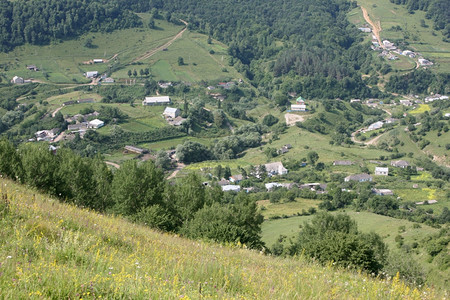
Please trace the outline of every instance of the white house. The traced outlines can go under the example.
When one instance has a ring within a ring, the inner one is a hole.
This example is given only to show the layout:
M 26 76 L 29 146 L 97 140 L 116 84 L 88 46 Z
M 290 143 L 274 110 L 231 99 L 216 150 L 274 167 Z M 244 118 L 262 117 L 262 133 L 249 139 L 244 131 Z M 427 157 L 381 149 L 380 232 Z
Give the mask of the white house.
M 375 175 L 382 176 L 388 176 L 389 168 L 387 167 L 376 167 L 375 170 Z
M 150 106 L 155 105 L 159 105 L 170 104 L 171 102 L 169 96 L 158 96 L 154 97 L 145 97 L 144 101 L 141 103 L 144 105 L 148 105 Z
M 24 79 L 22 77 L 14 76 L 12 80 L 11 79 L 11 83 L 16 84 L 22 84 L 24 83 Z
M 429 60 L 421 58 L 419 58 L 418 61 L 421 66 L 429 66 L 433 65 L 433 62 L 429 61 Z
M 383 196 L 391 196 L 393 195 L 393 191 L 389 189 L 372 189 L 372 192 L 376 194 L 376 195 Z
M 86 78 L 96 78 L 98 75 L 98 71 L 89 71 L 85 73 Z
M 93 59 L 93 62 L 96 63 L 103 63 L 104 62 L 103 59 Z
M 382 128 L 383 126 L 383 122 L 381 121 L 379 121 L 374 123 L 370 125 L 369 124 L 368 131 L 370 131 Z
M 405 100 L 400 100 L 400 104 L 406 106 L 411 106 L 414 104 L 409 100 L 403 99 Z
M 166 107 L 163 113 L 163 115 L 167 118 L 171 118 L 173 119 L 179 116 L 181 113 L 180 109 L 176 108 L 168 107 Z
M 88 128 L 98 129 L 99 128 L 103 126 L 104 126 L 104 122 L 98 119 L 95 119 L 91 121 L 88 124 Z
M 266 172 L 270 175 L 283 175 L 288 173 L 288 170 L 283 166 L 282 162 L 272 162 L 274 163 L 269 163 L 264 165 L 266 169 Z
M 223 185 L 222 187 L 222 191 L 226 192 L 229 191 L 239 192 L 240 190 L 240 186 L 238 185 Z
M 304 104 L 292 104 L 291 107 L 291 111 L 302 111 L 302 112 L 306 111 L 306 105 Z

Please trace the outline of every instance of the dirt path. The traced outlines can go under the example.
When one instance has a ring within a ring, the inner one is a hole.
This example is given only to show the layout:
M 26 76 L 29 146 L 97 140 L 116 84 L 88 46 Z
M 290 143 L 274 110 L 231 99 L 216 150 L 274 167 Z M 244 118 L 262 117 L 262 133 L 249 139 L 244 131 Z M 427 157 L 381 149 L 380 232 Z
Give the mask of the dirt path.
M 361 6 L 362 12 L 363 12 L 363 16 L 366 22 L 372 27 L 372 31 L 373 33 L 376 37 L 380 46 L 382 46 L 383 45 L 381 41 L 380 35 L 381 29 L 382 31 L 380 21 L 376 22 L 379 24 L 376 24 L 371 20 L 367 11 L 364 7 Z
M 112 162 L 106 161 L 104 162 L 108 165 L 109 165 L 113 166 L 118 169 L 120 168 L 120 165 L 117 164 Z
M 167 179 L 170 179 L 175 177 L 179 171 L 183 169 L 185 166 L 185 164 L 181 163 L 177 163 L 177 167 L 176 168 L 173 172 L 173 173 L 168 176 Z
M 58 107 L 54 112 L 53 110 L 52 114 L 53 119 L 57 113 L 64 107 L 62 106 L 60 107 Z
M 381 134 L 372 139 L 367 142 L 366 141 L 366 145 L 376 145 L 378 141 L 384 134 Z
M 182 37 L 183 33 L 187 30 L 187 25 L 189 24 L 185 21 L 180 19 L 186 26 L 185 28 L 184 28 L 176 35 L 170 40 L 166 43 L 160 46 L 149 51 L 133 60 L 133 62 L 137 62 L 143 60 L 144 60 L 152 56 L 158 52 L 162 51 L 170 46 L 174 42 L 178 39 Z
M 60 141 L 64 138 L 65 134 L 65 132 L 61 132 L 53 141 L 53 143 L 59 142 Z

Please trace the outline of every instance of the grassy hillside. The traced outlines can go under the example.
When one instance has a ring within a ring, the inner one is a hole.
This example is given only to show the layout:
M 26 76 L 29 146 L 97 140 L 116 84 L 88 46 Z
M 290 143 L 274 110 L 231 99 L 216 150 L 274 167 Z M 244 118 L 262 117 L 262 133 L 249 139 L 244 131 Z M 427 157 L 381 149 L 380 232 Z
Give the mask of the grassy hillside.
M 237 247 L 227 247 L 189 240 L 167 234 L 162 234 L 115 217 L 109 217 L 67 205 L 63 205 L 52 199 L 7 180 L 0 179 L 2 199 L 0 209 L 1 216 L 0 249 L 1 264 L 0 289 L 4 298 L 38 299 L 43 298 L 93 298 L 172 299 L 176 298 L 191 299 L 205 298 L 274 299 L 315 298 L 378 298 L 432 299 L 437 296 L 432 289 L 411 289 L 396 279 L 392 281 L 373 278 L 354 272 L 334 269 L 331 265 L 323 267 L 307 262 L 303 258 L 287 259 L 274 258 Z
M 240 77 L 233 67 L 228 66 L 227 46 L 214 40 L 211 44 L 207 43 L 208 36 L 187 31 L 164 51 L 155 51 L 154 55 L 138 62 L 132 62 L 145 54 L 160 47 L 173 39 L 184 27 L 179 26 L 157 19 L 155 29 L 143 28 L 136 28 L 119 30 L 109 33 L 88 33 L 74 40 L 63 41 L 45 46 L 23 45 L 8 53 L 0 53 L 0 75 L 5 81 L 9 81 L 16 75 L 27 79 L 32 78 L 40 82 L 48 82 L 62 84 L 86 83 L 91 81 L 83 77 L 83 73 L 89 71 L 108 72 L 119 82 L 129 78 L 127 72 L 142 69 L 149 68 L 152 76 L 156 80 L 196 82 L 202 80 L 218 80 L 229 77 L 234 78 Z M 105 59 L 107 63 L 91 64 L 85 64 L 93 59 Z M 37 72 L 28 70 L 25 66 L 35 64 L 41 70 Z M 144 24 L 148 24 L 149 14 L 139 14 Z M 178 57 L 183 57 L 186 65 L 178 66 L 177 61 Z M 93 42 L 91 47 L 84 46 L 89 39 Z
M 380 235 L 388 246 L 391 252 L 400 252 L 396 239 L 399 234 L 403 238 L 404 244 L 410 245 L 414 243 L 419 243 L 431 235 L 439 232 L 439 230 L 423 224 L 419 225 L 407 220 L 397 219 L 368 212 L 364 212 L 346 211 L 357 223 L 360 230 L 367 233 L 374 232 Z M 313 216 L 296 216 L 284 219 L 267 220 L 263 223 L 262 228 L 263 233 L 262 238 L 266 245 L 270 246 L 274 244 L 280 235 L 284 235 L 291 239 L 295 238 L 300 230 L 299 226 L 311 220 Z M 429 257 L 424 250 L 415 252 L 413 251 L 408 254 L 418 262 L 427 275 L 427 283 L 444 288 L 449 277 L 450 270 L 441 270 L 439 264 L 429 262 Z M 279 204 L 276 210 L 269 206 L 265 214 L 268 215 L 273 214 L 278 211 L 282 211 L 285 204 Z M 284 207 L 284 212 L 288 215 L 297 212 L 300 208 L 294 211 L 288 207 Z M 303 204 L 303 210 L 309 207 Z M 405 256 L 405 252 L 401 252 Z

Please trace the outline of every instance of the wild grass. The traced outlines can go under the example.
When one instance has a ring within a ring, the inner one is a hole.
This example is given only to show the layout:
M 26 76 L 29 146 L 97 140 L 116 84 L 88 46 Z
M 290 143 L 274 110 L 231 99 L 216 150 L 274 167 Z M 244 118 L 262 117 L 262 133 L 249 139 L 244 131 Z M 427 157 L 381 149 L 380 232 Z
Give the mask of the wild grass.
M 429 105 L 427 104 L 419 104 L 419 106 L 418 107 L 411 111 L 409 111 L 409 113 L 414 115 L 419 114 L 421 114 L 427 111 L 429 111 L 431 110 Z
M 322 267 L 308 261 L 302 257 L 286 259 L 269 257 L 258 252 L 246 250 L 236 246 L 223 246 L 185 239 L 169 234 L 162 234 L 145 227 L 130 223 L 118 217 L 106 216 L 70 205 L 62 204 L 55 200 L 7 180 L 0 179 L 2 200 L 1 207 L 0 258 L 1 266 L 0 287 L 3 298 L 27 299 L 60 298 L 153 299 L 284 299 L 315 298 L 432 299 L 438 296 L 434 290 L 427 288 L 411 288 L 396 278 L 383 280 L 349 270 L 335 269 L 332 264 Z

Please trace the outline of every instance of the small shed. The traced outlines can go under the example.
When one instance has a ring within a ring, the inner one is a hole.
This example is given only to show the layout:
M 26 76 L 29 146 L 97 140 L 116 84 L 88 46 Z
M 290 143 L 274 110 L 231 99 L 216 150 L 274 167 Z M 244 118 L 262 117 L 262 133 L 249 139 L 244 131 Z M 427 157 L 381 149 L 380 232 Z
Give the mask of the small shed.
M 167 118 L 171 118 L 173 119 L 179 116 L 181 113 L 180 109 L 176 108 L 168 107 L 166 107 L 163 113 L 163 115 Z

